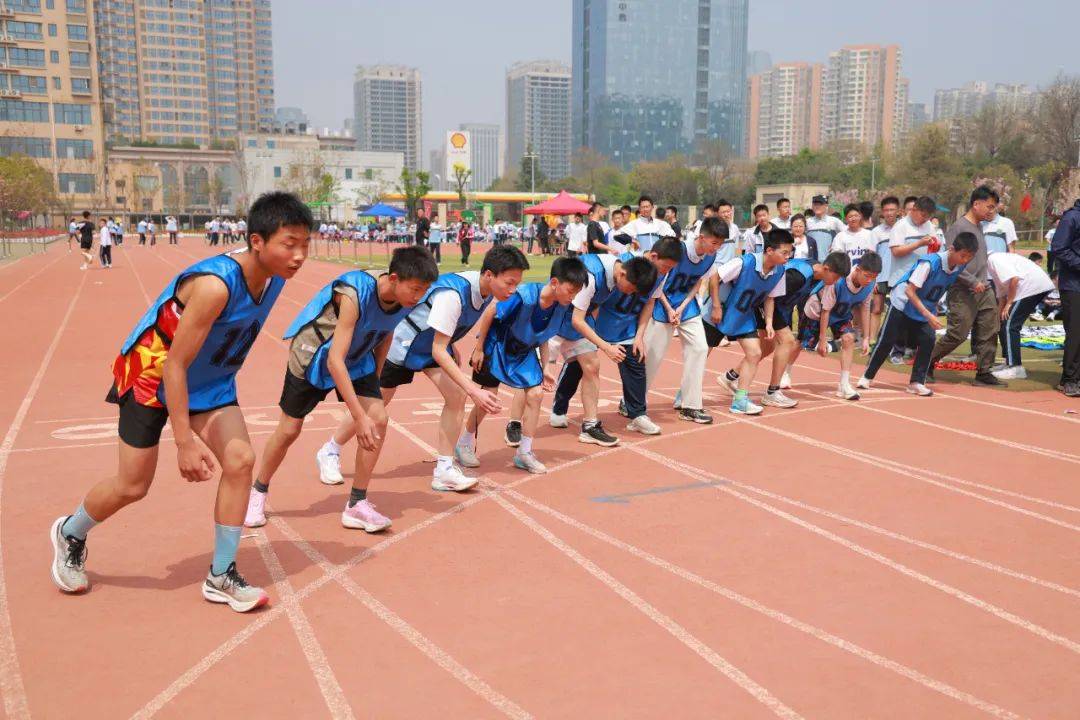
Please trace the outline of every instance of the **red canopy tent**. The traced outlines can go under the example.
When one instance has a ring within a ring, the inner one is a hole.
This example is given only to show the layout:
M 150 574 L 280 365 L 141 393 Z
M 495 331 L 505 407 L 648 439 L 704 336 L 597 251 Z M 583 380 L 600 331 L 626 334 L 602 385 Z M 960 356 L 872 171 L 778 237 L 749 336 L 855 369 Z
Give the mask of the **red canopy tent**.
M 591 204 L 574 198 L 564 190 L 559 192 L 556 196 L 536 205 L 524 209 L 524 213 L 535 215 L 568 215 L 576 213 L 588 213 Z

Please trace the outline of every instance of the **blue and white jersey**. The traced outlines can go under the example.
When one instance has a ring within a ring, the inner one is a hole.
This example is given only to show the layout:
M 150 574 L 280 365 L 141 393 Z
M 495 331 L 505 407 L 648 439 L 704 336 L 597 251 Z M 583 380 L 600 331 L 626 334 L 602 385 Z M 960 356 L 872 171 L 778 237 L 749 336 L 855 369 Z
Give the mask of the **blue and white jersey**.
M 622 227 L 620 231 L 636 239 L 641 253 L 649 252 L 660 237 L 675 237 L 674 231 L 667 222 L 653 218 L 638 217 Z
M 409 313 L 410 309 L 399 305 L 389 310 L 384 310 L 379 300 L 377 279 L 365 271 L 357 270 L 343 274 L 320 290 L 300 312 L 286 331 L 283 337 L 289 340 L 296 337 L 325 317 L 331 317 L 335 328 L 338 314 L 333 305 L 334 294 L 344 286 L 355 293 L 359 314 L 345 360 L 349 375 L 354 380 L 374 372 L 375 362 L 373 351 Z M 323 389 L 333 388 L 335 384 L 328 367 L 328 357 L 334 332 L 327 334 L 320 330 L 309 337 L 301 338 L 305 342 L 320 342 L 317 346 L 303 348 L 303 354 L 313 351 L 305 371 L 305 378 L 310 384 Z
M 1018 240 L 1014 223 L 1010 218 L 998 214 L 991 220 L 980 222 L 988 254 L 1003 252 L 1009 252 L 1009 246 Z
M 673 270 L 667 274 L 662 290 L 670 305 L 675 308 L 682 304 L 701 278 L 713 269 L 715 254 L 697 256 L 693 242 L 682 241 L 683 248 L 679 262 Z M 682 313 L 680 320 L 684 321 L 700 316 L 700 307 L 696 297 L 691 299 Z M 659 322 L 670 322 L 667 309 L 658 301 L 653 307 L 653 319 Z
M 835 301 L 831 308 L 828 308 L 830 315 L 830 325 L 845 324 L 852 321 L 855 309 L 864 303 L 871 295 L 874 289 L 874 283 L 869 283 L 857 289 L 853 289 L 850 276 L 840 280 L 832 286 L 835 297 Z
M 665 281 L 666 276 L 659 276 L 650 291 L 643 295 L 636 293 L 622 293 L 612 281 L 612 287 L 605 298 L 600 304 L 594 326 L 598 335 L 607 342 L 621 344 L 632 341 L 637 331 L 639 316 L 647 302 L 658 295 L 661 286 Z M 622 263 L 634 256 L 627 254 L 619 258 Z
M 755 309 L 763 305 L 767 296 L 783 296 L 784 290 L 785 264 L 776 265 L 767 275 L 763 273 L 763 256 L 758 254 L 746 254 L 718 269 L 720 280 L 720 298 L 723 305 L 723 314 L 718 330 L 725 335 L 738 336 L 754 332 L 757 327 Z M 711 322 L 711 296 L 703 309 L 703 320 Z
M 479 319 L 492 297 L 482 298 L 479 287 L 480 273 L 475 271 L 443 274 L 434 282 L 422 300 L 395 329 L 394 336 L 387 358 L 391 362 L 412 370 L 418 370 L 435 365 L 431 352 L 436 329 L 431 324 L 434 320 L 439 326 L 438 331 L 451 336 L 451 345 L 468 333 Z M 449 299 L 449 305 L 452 309 L 451 317 L 445 318 L 440 312 L 432 313 L 434 304 L 445 302 L 438 297 L 445 293 L 453 293 L 455 297 Z M 447 325 L 441 325 L 446 319 Z
M 929 221 L 917 226 L 908 217 L 897 219 L 893 227 L 890 240 L 890 248 L 906 245 L 916 241 L 926 236 L 935 236 L 937 231 Z M 895 287 L 901 282 L 920 258 L 928 257 L 928 249 L 924 246 L 905 256 L 891 258 L 891 272 L 889 276 L 889 287 Z
M 541 384 L 543 375 L 537 352 L 540 345 L 552 338 L 562 325 L 567 314 L 571 312 L 571 306 L 554 303 L 548 308 L 541 307 L 541 292 L 547 283 L 524 283 L 508 299 L 499 303 L 496 309 L 496 314 L 485 340 L 484 351 L 490 373 L 501 382 L 515 388 L 528 388 Z
M 574 326 L 574 307 L 585 311 L 585 322 L 591 327 L 596 328 L 596 321 L 592 313 L 607 297 L 615 287 L 615 263 L 620 260 L 624 262 L 634 256 L 630 253 L 624 253 L 617 257 L 609 253 L 605 255 L 586 254 L 579 258 L 585 265 L 585 269 L 589 274 L 589 280 L 574 299 L 557 335 L 565 340 L 579 340 L 583 337 Z
M 882 266 L 882 271 L 878 274 L 879 282 L 888 282 L 891 274 L 893 256 L 889 245 L 891 238 L 893 226 L 880 223 L 871 230 L 875 251 L 881 258 Z
M 220 279 L 228 289 L 228 298 L 224 308 L 214 322 L 187 372 L 189 410 L 194 414 L 237 402 L 235 377 L 263 326 L 284 285 L 284 279 L 272 276 L 258 298 L 252 295 L 240 265 L 234 256 L 247 251 L 244 249 L 204 259 L 186 268 L 173 279 L 143 315 L 121 347 L 121 358 L 127 358 L 127 370 L 133 377 L 145 371 L 150 363 L 164 361 L 182 308 L 176 298 L 177 288 L 187 279 L 209 274 Z M 164 382 L 160 382 L 156 389 L 157 400 L 167 407 Z
M 840 219 L 828 214 L 820 218 L 812 214 L 806 217 L 806 232 L 807 236 L 814 239 L 817 245 L 818 251 L 817 261 L 821 262 L 829 254 L 833 241 L 837 234 L 845 229 L 846 225 Z
M 948 251 L 943 251 L 919 258 L 914 265 L 903 277 L 890 294 L 890 301 L 893 307 L 901 311 L 910 318 L 919 322 L 927 322 L 924 316 L 908 301 L 906 290 L 909 280 L 920 286 L 916 293 L 928 311 L 933 312 L 949 287 L 953 285 L 966 265 L 962 265 L 949 269 L 947 265 Z
M 813 260 L 800 258 L 788 260 L 783 267 L 785 274 L 794 271 L 799 273 L 803 278 L 803 284 L 793 291 L 790 285 L 786 285 L 784 295 L 775 298 L 775 306 L 784 311 L 790 311 L 799 305 L 812 294 L 821 289 L 823 283 L 814 280 Z

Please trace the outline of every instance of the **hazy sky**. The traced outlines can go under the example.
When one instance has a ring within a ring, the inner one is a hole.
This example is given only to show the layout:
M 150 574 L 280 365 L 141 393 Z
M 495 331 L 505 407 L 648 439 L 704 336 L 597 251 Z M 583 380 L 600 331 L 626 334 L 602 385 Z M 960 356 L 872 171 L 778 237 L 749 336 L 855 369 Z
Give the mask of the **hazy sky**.
M 445 130 L 464 122 L 504 122 L 505 68 L 516 61 L 547 58 L 570 60 L 571 0 L 537 3 L 514 0 L 314 0 L 273 0 L 276 104 L 303 107 L 313 125 L 340 128 L 352 111 L 352 78 L 355 65 L 391 63 L 420 67 L 423 80 L 424 153 L 421 160 L 426 168 L 428 149 L 438 146 Z M 1080 56 L 1075 39 L 1080 27 L 1080 3 L 1073 0 L 890 0 L 828 0 L 818 3 L 794 3 L 789 0 L 750 0 L 749 49 L 769 51 L 774 61 L 820 61 L 844 43 L 899 43 L 904 53 L 904 74 L 911 79 L 911 100 L 932 103 L 934 90 L 974 80 L 1044 84 L 1060 71 L 1080 73 Z

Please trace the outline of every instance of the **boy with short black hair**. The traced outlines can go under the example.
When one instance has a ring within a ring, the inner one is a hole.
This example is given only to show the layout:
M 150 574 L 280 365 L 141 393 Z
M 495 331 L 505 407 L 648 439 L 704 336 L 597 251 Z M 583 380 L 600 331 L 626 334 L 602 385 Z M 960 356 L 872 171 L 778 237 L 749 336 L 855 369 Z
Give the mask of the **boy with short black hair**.
M 771 230 L 776 229 L 769 217 L 769 207 L 764 204 L 758 204 L 753 209 L 752 214 L 756 226 L 747 230 L 743 235 L 742 255 L 764 252 L 765 240 Z
M 855 265 L 864 254 L 875 250 L 873 237 L 870 231 L 864 227 L 864 217 L 863 212 L 857 204 L 848 204 L 844 209 L 845 228 L 835 236 L 832 247 L 832 251 L 844 252 L 849 255 L 852 265 Z
M 881 222 L 870 231 L 874 244 L 874 251 L 880 256 L 882 267 L 878 277 L 877 287 L 873 297 L 871 307 L 871 324 L 869 330 L 869 334 L 872 338 L 877 336 L 890 287 L 889 280 L 891 272 L 892 254 L 889 246 L 892 230 L 900 215 L 900 200 L 894 196 L 887 196 L 880 201 L 880 214 Z
M 674 231 L 668 223 L 654 217 L 655 203 L 651 196 L 641 195 L 638 201 L 638 217 L 623 226 L 622 231 L 634 239 L 638 250 L 642 253 L 650 251 L 653 245 L 662 237 L 675 237 Z
M 861 314 L 861 327 L 868 327 L 871 302 L 877 279 L 881 271 L 881 261 L 876 252 L 870 251 L 860 257 L 845 280 L 821 289 L 809 298 L 804 307 L 803 317 L 807 320 L 801 329 L 801 338 L 806 344 L 815 343 L 818 354 L 822 357 L 828 356 L 829 346 L 826 330 L 831 331 L 833 338 L 839 340 L 841 345 L 841 372 L 836 396 L 846 400 L 859 400 L 859 395 L 850 385 L 850 372 L 853 362 L 855 339 L 855 310 Z M 862 353 L 867 356 L 870 351 L 869 335 L 864 335 L 861 342 Z M 799 354 L 797 349 L 793 361 Z
M 263 451 L 260 468 L 251 489 L 245 521 L 247 528 L 265 525 L 265 507 L 271 479 L 302 430 L 304 420 L 333 389 L 355 423 L 358 445 L 351 493 L 341 518 L 342 526 L 376 533 L 390 526 L 390 520 L 378 513 L 367 499 L 368 486 L 382 446 L 388 419 L 379 386 L 379 376 L 395 327 L 418 304 L 438 275 L 438 266 L 428 249 L 413 245 L 395 249 L 387 272 L 376 277 L 362 270 L 348 271 L 323 287 L 301 311 L 282 337 L 292 340 L 280 402 L 281 416 Z
M 504 244 L 490 250 L 485 256 L 480 270 L 442 274 L 431 286 L 422 300 L 395 329 L 379 379 L 385 405 L 390 404 L 399 386 L 411 383 L 417 371 L 425 373 L 444 399 L 438 429 L 436 465 L 431 485 L 434 490 L 461 492 L 474 486 L 478 479 L 465 475 L 454 463 L 454 446 L 462 430 L 467 397 L 489 413 L 497 413 L 502 407 L 494 394 L 474 383 L 458 364 L 452 345 L 471 331 L 484 312 L 495 314 L 495 302 L 505 300 L 516 290 L 529 263 L 523 253 L 514 245 Z M 347 417 L 317 454 L 321 481 L 329 483 L 340 482 L 340 449 L 356 432 L 352 419 Z
M 477 343 L 472 355 L 473 381 L 495 394 L 502 383 L 516 390 L 510 418 L 504 434 L 508 445 L 518 448 L 513 460 L 514 466 L 534 474 L 546 473 L 547 469 L 537 458 L 532 447 L 544 391 L 554 389 L 554 377 L 548 372 L 549 340 L 555 335 L 568 315 L 574 298 L 588 282 L 588 271 L 579 258 L 558 258 L 553 262 L 548 283 L 524 283 L 506 300 L 498 303 L 494 316 L 486 315 L 477 323 Z M 464 431 L 455 448 L 456 456 L 470 466 L 477 466 L 476 441 L 479 426 L 486 413 L 478 406 L 474 406 L 466 422 Z
M 811 258 L 789 259 L 784 266 L 784 293 L 774 299 L 774 312 L 773 327 L 776 333 L 773 339 L 765 337 L 764 311 L 759 310 L 757 318 L 758 336 L 762 345 L 762 359 L 772 354 L 773 358 L 769 387 L 763 397 L 762 404 L 782 408 L 792 408 L 798 405 L 797 401 L 786 396 L 781 390 L 791 387 L 790 371 L 799 353 L 799 342 L 791 328 L 795 309 L 800 309 L 800 319 L 807 299 L 825 287 L 830 287 L 849 275 L 852 266 L 848 257 L 844 252 L 832 252 L 820 264 Z M 739 373 L 731 368 L 719 381 L 733 394 L 737 391 Z
M 818 252 L 817 261 L 823 261 L 832 250 L 831 246 L 836 235 L 843 230 L 845 226 L 844 222 L 828 213 L 829 207 L 828 197 L 824 195 L 815 195 L 812 199 L 812 214 L 807 217 L 807 224 L 806 228 L 807 236 L 815 240 Z
M 90 587 L 85 573 L 86 535 L 91 528 L 146 495 L 154 478 L 161 432 L 168 421 L 172 424 L 180 473 L 189 483 L 210 480 L 217 466 L 222 470 L 216 501 L 213 563 L 201 589 L 204 598 L 242 612 L 267 604 L 269 596 L 260 588 L 250 586 L 237 571 L 235 562 L 255 457 L 237 399 L 235 377 L 257 337 L 286 279 L 292 277 L 305 261 L 313 219 L 309 208 L 295 195 L 275 191 L 260 196 L 250 209 L 251 233 L 247 249 L 203 259 L 178 274 L 144 314 L 122 346 L 113 368 L 114 379 L 106 399 L 119 405 L 119 474 L 95 484 L 74 514 L 56 519 L 51 530 L 54 553 L 51 570 L 53 580 L 64 592 L 81 592 Z
M 763 322 L 764 339 L 771 340 L 775 337 L 774 321 L 775 299 L 784 295 L 786 290 L 784 267 L 793 252 L 793 238 L 787 230 L 773 229 L 766 236 L 763 254 L 745 254 L 724 264 L 710 279 L 710 294 L 708 320 L 705 324 L 706 337 L 709 347 L 716 347 L 724 337 L 738 342 L 745 356 L 735 377 L 722 376 L 719 381 L 727 386 L 735 385 L 730 412 L 737 414 L 759 415 L 764 409 L 750 401 L 748 392 L 763 355 L 758 330 L 759 307 Z M 780 390 L 770 385 L 770 390 Z
M 915 341 L 915 358 L 907 391 L 918 396 L 930 396 L 934 392 L 924 384 L 929 368 L 936 338 L 935 331 L 943 327 L 935 312 L 937 303 L 949 287 L 955 283 L 960 273 L 973 257 L 979 245 L 975 234 L 962 232 L 955 237 L 951 248 L 946 252 L 934 253 L 919 257 L 905 273 L 889 296 L 890 304 L 864 374 L 857 384 L 857 389 L 868 389 L 880 366 L 886 359 L 897 337 L 907 335 Z M 912 214 L 926 211 L 917 205 Z
M 776 206 L 778 215 L 771 219 L 772 226 L 778 228 L 790 231 L 790 220 L 792 215 L 791 200 L 785 197 L 776 200 Z

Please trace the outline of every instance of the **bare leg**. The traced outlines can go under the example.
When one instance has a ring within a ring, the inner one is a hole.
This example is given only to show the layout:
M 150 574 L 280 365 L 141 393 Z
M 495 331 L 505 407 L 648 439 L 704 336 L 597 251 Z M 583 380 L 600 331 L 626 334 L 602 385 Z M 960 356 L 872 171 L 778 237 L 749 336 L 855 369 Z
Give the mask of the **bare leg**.
M 600 363 L 597 351 L 592 351 L 576 357 L 582 369 L 581 394 L 585 420 L 598 420 L 599 380 Z
M 339 445 L 344 445 L 355 437 L 355 425 L 351 416 L 347 414 L 341 421 L 335 431 L 332 439 Z M 384 408 L 389 405 L 396 393 L 397 388 L 382 388 L 381 391 Z
M 255 454 L 250 441 L 242 412 L 238 406 L 228 406 L 214 411 L 192 416 L 192 428 L 207 445 L 218 461 L 221 473 L 215 508 L 215 522 L 221 525 L 236 527 L 242 526 L 246 513 L 255 460 Z
M 769 385 L 777 386 L 791 362 L 791 356 L 798 344 L 788 328 L 776 331 L 776 341 L 769 343 L 770 347 L 775 345 L 776 351 L 772 361 L 772 374 L 769 378 Z
M 267 442 L 262 454 L 260 466 L 256 477 L 261 484 L 269 486 L 271 480 L 285 457 L 288 450 L 300 435 L 303 425 L 303 420 L 291 417 L 282 412 L 277 426 Z
M 352 488 L 360 490 L 367 490 L 370 480 L 384 444 L 388 425 L 388 415 L 383 400 L 364 397 L 358 397 L 364 411 L 375 423 L 379 437 L 375 450 L 368 451 L 357 445 L 354 478 Z
M 846 373 L 842 377 L 847 378 L 846 374 L 850 372 L 853 362 L 855 339 L 853 333 L 847 332 L 842 335 L 841 340 L 841 351 L 840 360 L 842 373 Z
M 120 440 L 118 450 L 118 473 L 115 477 L 102 480 L 92 487 L 84 499 L 84 507 L 88 515 L 98 522 L 102 522 L 124 507 L 145 497 L 154 478 L 158 457 L 158 447 L 144 448 L 136 448 Z
M 461 432 L 465 416 L 465 408 L 466 396 L 463 390 L 439 368 L 429 368 L 425 372 L 444 398 L 444 405 L 440 418 L 437 442 L 437 451 L 440 456 L 452 456 L 454 445 Z
M 522 433 L 523 437 L 534 438 L 537 427 L 543 393 L 542 385 L 516 392 L 513 405 L 516 410 L 520 405 L 521 411 Z
M 749 338 L 743 338 L 738 341 L 744 353 L 744 358 L 740 364 L 739 371 L 738 389 L 748 392 L 751 386 L 759 364 L 762 358 L 761 344 L 758 338 L 753 337 Z
M 510 420 L 514 420 L 523 421 L 523 416 L 526 410 L 526 393 L 515 393 L 512 400 L 510 411 Z M 536 407 L 539 408 L 539 403 Z

